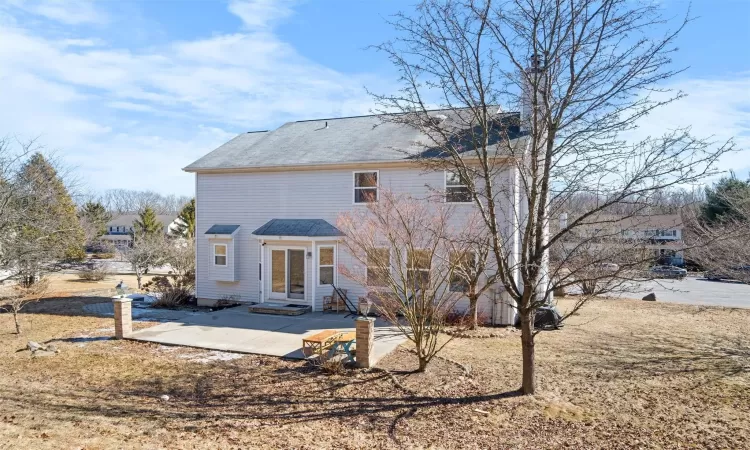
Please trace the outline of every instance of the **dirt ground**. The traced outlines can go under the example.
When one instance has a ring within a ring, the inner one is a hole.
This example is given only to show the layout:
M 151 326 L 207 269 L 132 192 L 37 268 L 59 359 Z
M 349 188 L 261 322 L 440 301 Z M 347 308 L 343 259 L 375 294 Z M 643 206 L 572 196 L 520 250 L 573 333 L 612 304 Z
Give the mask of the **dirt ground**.
M 111 339 L 113 320 L 75 315 L 81 306 L 73 301 L 65 312 L 63 299 L 48 303 L 54 314 L 44 313 L 45 302 L 23 317 L 26 333 L 20 337 L 10 333 L 13 323 L 7 314 L 0 315 L 0 448 L 87 448 L 581 448 L 750 448 L 750 310 L 712 308 L 622 300 L 602 300 L 591 303 L 562 330 L 542 333 L 537 339 L 538 395 L 527 397 L 517 395 L 520 378 L 520 338 L 512 330 L 490 339 L 453 339 L 425 373 L 414 374 L 415 358 L 404 346 L 380 362 L 393 376 L 381 371 L 352 370 L 342 375 L 326 375 L 303 362 L 250 355 L 243 356 Z M 28 340 L 56 343 L 60 354 L 34 359 L 23 349 Z

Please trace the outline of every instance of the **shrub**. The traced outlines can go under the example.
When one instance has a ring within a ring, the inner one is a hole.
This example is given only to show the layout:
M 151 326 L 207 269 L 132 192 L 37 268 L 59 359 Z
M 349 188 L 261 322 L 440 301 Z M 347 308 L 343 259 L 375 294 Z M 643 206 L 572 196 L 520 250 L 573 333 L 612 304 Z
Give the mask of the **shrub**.
M 149 282 L 145 283 L 143 287 L 146 292 L 155 294 L 156 300 L 151 307 L 160 308 L 172 308 L 190 303 L 193 301 L 194 274 L 192 273 L 185 275 L 176 275 L 170 272 L 168 275 L 160 276 L 156 276 Z
M 455 309 L 446 315 L 446 325 L 452 326 L 463 329 L 471 327 L 471 318 L 468 310 L 461 310 Z M 477 316 L 477 321 L 480 326 L 490 323 L 490 317 L 482 309 L 478 309 Z
M 308 362 L 325 373 L 332 375 L 338 375 L 346 372 L 346 360 L 340 355 L 329 355 L 327 351 L 315 357 L 307 359 Z
M 106 267 L 101 266 L 97 267 L 93 265 L 89 265 L 79 271 L 77 275 L 79 279 L 86 281 L 101 281 L 111 274 Z

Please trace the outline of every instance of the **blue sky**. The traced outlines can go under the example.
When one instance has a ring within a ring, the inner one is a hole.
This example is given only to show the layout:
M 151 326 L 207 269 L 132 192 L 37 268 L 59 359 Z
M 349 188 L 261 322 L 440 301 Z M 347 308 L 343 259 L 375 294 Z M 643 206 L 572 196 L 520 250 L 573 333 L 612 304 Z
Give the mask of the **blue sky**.
M 163 193 L 192 194 L 195 180 L 180 169 L 240 132 L 273 128 L 287 121 L 367 113 L 373 105 L 363 86 L 382 93 L 396 88 L 396 75 L 383 56 L 366 48 L 393 36 L 385 19 L 399 10 L 409 11 L 412 1 L 306 0 L 215 0 L 170 1 L 0 0 L 0 136 L 39 137 L 39 142 L 78 169 L 79 176 L 93 191 L 114 188 L 152 189 Z M 676 65 L 690 67 L 669 86 L 687 92 L 689 97 L 650 116 L 637 134 L 660 134 L 666 128 L 691 125 L 696 135 L 724 138 L 735 136 L 739 146 L 750 149 L 750 0 L 697 0 L 692 3 L 693 22 L 680 37 Z M 729 155 L 721 161 L 721 168 L 747 177 L 750 166 L 750 152 Z M 667 16 L 682 16 L 690 3 L 679 0 L 660 0 Z

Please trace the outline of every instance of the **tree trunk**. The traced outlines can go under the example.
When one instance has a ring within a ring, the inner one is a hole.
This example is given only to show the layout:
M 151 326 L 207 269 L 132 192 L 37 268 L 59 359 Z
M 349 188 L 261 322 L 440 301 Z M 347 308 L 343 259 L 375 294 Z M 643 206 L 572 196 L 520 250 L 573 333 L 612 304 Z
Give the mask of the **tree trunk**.
M 13 307 L 12 311 L 16 332 L 16 334 L 21 334 L 21 328 L 18 316 L 18 311 L 14 308 Z
M 418 372 L 424 372 L 426 369 L 428 362 L 428 358 L 427 358 L 424 356 L 420 355 L 419 358 L 419 365 Z
M 136 273 L 135 273 L 137 281 L 137 286 L 138 290 L 141 290 L 142 288 L 142 282 L 141 284 L 142 279 L 142 275 L 140 271 L 136 269 Z
M 470 297 L 469 300 L 470 305 L 469 306 L 469 311 L 470 323 L 469 330 L 475 330 L 478 326 L 478 307 L 477 309 L 478 297 Z
M 522 384 L 522 393 L 526 395 L 533 395 L 535 392 L 535 364 L 533 326 L 533 315 L 531 310 L 522 314 L 521 320 L 522 336 L 522 357 L 523 361 Z

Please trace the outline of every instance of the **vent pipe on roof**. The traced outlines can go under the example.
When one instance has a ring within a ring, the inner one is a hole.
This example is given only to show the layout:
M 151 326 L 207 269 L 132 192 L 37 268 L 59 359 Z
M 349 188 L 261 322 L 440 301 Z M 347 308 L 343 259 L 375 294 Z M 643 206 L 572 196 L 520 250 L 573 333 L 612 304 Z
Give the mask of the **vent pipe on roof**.
M 324 128 L 326 129 L 330 128 L 328 127 L 328 123 L 326 120 Z

